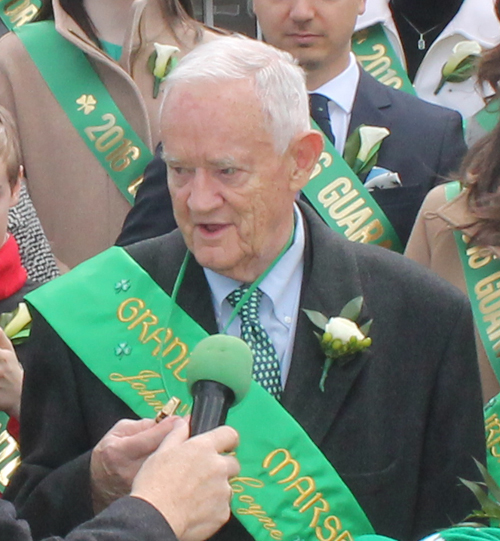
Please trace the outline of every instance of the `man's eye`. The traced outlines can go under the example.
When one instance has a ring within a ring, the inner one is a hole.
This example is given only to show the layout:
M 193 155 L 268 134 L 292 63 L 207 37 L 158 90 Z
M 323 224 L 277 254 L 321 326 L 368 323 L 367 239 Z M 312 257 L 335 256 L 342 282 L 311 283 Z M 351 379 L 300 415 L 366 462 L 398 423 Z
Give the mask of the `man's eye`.
M 220 171 L 222 175 L 229 176 L 236 174 L 237 170 L 236 168 L 224 168 L 226 169 L 221 169 L 221 171 Z
M 172 166 L 171 169 L 176 175 L 180 176 L 184 176 L 190 173 L 192 170 L 188 168 L 180 166 Z

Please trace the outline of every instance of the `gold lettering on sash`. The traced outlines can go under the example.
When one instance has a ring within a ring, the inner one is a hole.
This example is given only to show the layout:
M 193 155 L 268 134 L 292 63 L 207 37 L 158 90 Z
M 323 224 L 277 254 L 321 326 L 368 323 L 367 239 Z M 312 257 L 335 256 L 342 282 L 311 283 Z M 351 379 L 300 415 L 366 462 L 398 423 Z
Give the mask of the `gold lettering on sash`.
M 373 45 L 372 48 L 373 53 L 365 55 L 357 55 L 358 60 L 367 72 L 384 84 L 398 89 L 403 86 L 403 80 L 398 76 L 396 71 L 391 68 L 392 64 L 392 59 L 386 54 L 388 49 L 382 44 L 378 43 Z
M 473 269 L 477 269 L 482 267 L 486 265 L 492 261 L 493 257 L 492 253 L 486 248 L 478 246 L 474 246 L 467 248 L 466 253 L 468 257 L 468 262 L 469 266 Z
M 320 541 L 352 541 L 352 536 L 348 530 L 343 530 L 341 521 L 336 515 L 330 514 L 330 505 L 328 501 L 323 498 L 323 494 L 316 491 L 316 484 L 313 478 L 309 476 L 300 476 L 301 467 L 298 461 L 292 457 L 291 453 L 286 449 L 280 448 L 273 451 L 267 455 L 263 461 L 262 465 L 266 470 L 270 468 L 276 457 L 280 457 L 282 461 L 268 471 L 269 476 L 273 477 L 290 465 L 291 473 L 286 477 L 275 482 L 278 484 L 288 484 L 283 490 L 286 492 L 293 489 L 297 490 L 299 494 L 293 503 L 293 507 L 298 507 L 303 504 L 297 512 L 303 513 L 307 510 L 312 508 L 313 514 L 309 527 L 313 529 L 316 537 Z M 323 514 L 328 514 L 320 521 Z M 304 503 L 309 497 L 310 500 Z
M 39 11 L 38 7 L 32 4 L 30 0 L 13 0 L 7 3 L 4 9 L 4 12 L 14 26 L 19 27 L 33 20 Z
M 486 438 L 486 445 L 487 449 L 491 454 L 494 458 L 500 458 L 500 448 L 495 447 L 500 443 L 500 420 L 497 414 L 493 414 L 485 420 Z
M 373 211 L 367 206 L 366 201 L 353 186 L 351 180 L 346 177 L 339 177 L 321 190 L 318 194 L 318 200 L 329 213 L 332 218 L 336 221 L 338 226 L 345 228 L 344 234 L 349 240 L 364 243 L 372 243 L 376 241 L 384 235 L 384 229 L 380 221 L 373 217 Z M 392 243 L 387 241 L 383 244 L 389 248 Z
M 152 340 L 156 345 L 150 354 L 153 356 L 165 358 L 177 348 L 180 350 L 175 358 L 165 364 L 165 367 L 171 371 L 174 376 L 178 381 L 184 382 L 187 380 L 181 374 L 182 371 L 190 362 L 188 346 L 178 337 L 173 337 L 173 331 L 169 328 L 161 327 L 153 328 L 159 324 L 159 318 L 148 308 L 142 299 L 131 297 L 122 302 L 117 309 L 117 316 L 119 320 L 124 323 L 128 323 L 127 330 L 133 330 L 139 327 L 141 329 L 138 337 L 138 341 L 145 344 Z
M 284 454 L 284 458 L 281 463 L 272 469 L 269 473 L 270 477 L 275 475 L 284 468 L 289 465 L 292 466 L 292 472 L 288 477 L 277 482 L 279 484 L 283 484 L 288 482 L 292 480 L 297 476 L 300 471 L 300 465 L 296 460 L 292 458 L 290 452 L 285 449 L 277 449 L 272 452 L 264 459 L 263 463 L 263 467 L 267 469 L 270 465 L 274 458 L 280 453 Z
M 9 461 L 6 465 L 1 468 L 0 473 L 0 483 L 7 486 L 10 481 L 10 478 L 17 468 L 21 463 L 21 459 L 19 455 L 12 460 Z
M 128 322 L 133 320 L 138 315 L 139 311 L 145 307 L 145 303 L 141 299 L 135 298 L 130 298 L 119 305 L 117 313 L 118 319 L 122 322 Z M 131 316 L 124 316 L 124 308 L 130 308 Z M 138 307 L 134 306 L 128 306 L 133 303 L 136 303 Z
M 309 476 L 307 477 L 301 477 L 297 479 L 285 488 L 285 491 L 288 491 L 292 489 L 296 489 L 300 494 L 294 502 L 294 506 L 298 506 L 306 499 L 313 494 L 316 490 L 316 486 L 314 480 Z M 305 487 L 301 486 L 305 483 Z
M 161 351 L 162 346 L 168 342 L 172 337 L 172 330 L 169 328 L 161 328 L 161 327 L 151 332 L 152 333 L 141 341 L 145 344 L 151 340 L 158 342 L 158 346 L 153 350 L 152 355 L 155 356 Z M 164 339 L 160 338 L 160 334 L 164 333 L 165 335 Z
M 19 447 L 16 441 L 5 428 L 0 434 L 0 464 L 2 464 L 0 471 L 0 483 L 4 486 L 8 485 L 10 477 L 20 463 L 20 456 L 15 456 L 19 451 Z
M 474 288 L 475 293 L 478 301 L 478 305 L 484 322 L 489 324 L 486 330 L 488 341 L 493 343 L 492 347 L 498 357 L 500 354 L 500 271 L 498 271 L 478 281 Z M 473 256 L 479 254 L 479 252 L 474 252 Z M 478 259 L 473 260 L 477 263 Z
M 177 364 L 182 363 L 173 371 L 173 375 L 180 381 L 184 382 L 188 381 L 179 374 L 189 363 L 190 359 L 186 357 L 188 350 L 187 345 L 180 341 L 178 337 L 175 337 L 174 339 L 164 351 L 162 355 L 164 357 L 168 355 L 175 347 L 179 347 L 181 351 L 176 358 L 172 361 L 166 364 L 166 368 L 171 369 Z
M 139 374 L 132 376 L 125 376 L 119 373 L 114 373 L 110 374 L 109 379 L 114 382 L 122 383 L 128 383 L 133 390 L 137 391 L 137 394 L 142 397 L 144 401 L 154 408 L 155 411 L 160 411 L 163 406 L 163 401 L 156 399 L 157 395 L 166 393 L 164 389 L 148 389 L 146 384 L 153 379 L 161 379 L 161 375 L 157 372 L 150 370 L 142 370 Z
M 276 524 L 267 514 L 260 504 L 256 503 L 254 497 L 247 494 L 243 494 L 246 486 L 259 489 L 265 486 L 263 481 L 249 477 L 234 477 L 230 481 L 233 492 L 237 496 L 240 503 L 250 504 L 246 507 L 240 507 L 235 510 L 236 515 L 253 516 L 262 524 L 264 529 L 268 530 L 271 538 L 277 541 L 283 540 L 283 532 L 277 528 Z
M 104 113 L 101 118 L 104 122 L 104 125 L 92 126 L 87 126 L 84 131 L 90 141 L 94 143 L 95 148 L 98 153 L 106 154 L 105 159 L 110 165 L 111 169 L 116 172 L 120 172 L 126 169 L 130 164 L 141 156 L 141 151 L 137 146 L 133 145 L 132 141 L 124 137 L 125 133 L 121 126 L 116 125 L 116 116 L 110 113 Z

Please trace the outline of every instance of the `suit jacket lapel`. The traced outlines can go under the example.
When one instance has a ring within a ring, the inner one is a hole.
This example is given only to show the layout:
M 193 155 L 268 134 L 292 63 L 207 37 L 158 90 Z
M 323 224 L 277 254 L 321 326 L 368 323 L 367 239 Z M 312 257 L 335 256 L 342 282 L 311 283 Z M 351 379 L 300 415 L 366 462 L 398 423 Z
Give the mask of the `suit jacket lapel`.
M 348 131 L 348 137 L 359 126 L 363 124 L 371 126 L 379 126 L 388 128 L 390 130 L 391 125 L 390 116 L 386 110 L 391 107 L 391 101 L 390 96 L 383 85 L 375 80 L 373 77 L 360 68 L 360 78 L 353 107 L 350 124 Z
M 328 317 L 337 316 L 348 301 L 362 294 L 356 262 L 349 252 L 347 241 L 332 233 L 306 205 L 300 205 L 306 217 L 306 248 L 302 292 L 291 366 L 282 401 L 283 405 L 304 428 L 315 443 L 319 445 L 333 422 L 357 377 L 369 356 L 369 351 L 359 354 L 343 366 L 335 362 L 329 371 L 324 393 L 318 388 L 325 358 L 314 332 L 317 328 L 312 324 L 301 309 L 305 308 L 318 311 Z M 366 312 L 362 312 L 363 322 L 368 319 Z

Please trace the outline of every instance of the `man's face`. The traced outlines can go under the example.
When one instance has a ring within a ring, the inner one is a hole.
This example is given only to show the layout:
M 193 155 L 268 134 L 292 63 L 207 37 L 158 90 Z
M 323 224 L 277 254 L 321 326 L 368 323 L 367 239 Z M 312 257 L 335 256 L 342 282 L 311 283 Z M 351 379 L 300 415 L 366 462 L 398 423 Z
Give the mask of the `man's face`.
M 293 223 L 293 202 L 298 188 L 292 179 L 296 160 L 288 149 L 283 156 L 277 153 L 250 82 L 241 80 L 177 85 L 167 99 L 162 117 L 162 137 L 165 157 L 168 167 L 168 181 L 176 219 L 187 245 L 200 265 L 237 280 L 250 282 L 263 272 L 279 252 L 291 234 Z
M 0 247 L 4 244 L 6 237 L 7 230 L 9 209 L 18 202 L 18 198 L 20 186 L 20 181 L 18 180 L 17 184 L 12 188 L 9 182 L 5 163 L 0 161 Z
M 324 73 L 325 82 L 341 72 L 347 65 L 353 31 L 357 16 L 363 13 L 365 8 L 365 0 L 253 0 L 254 9 L 266 41 L 276 47 L 291 53 L 308 73 L 320 71 Z

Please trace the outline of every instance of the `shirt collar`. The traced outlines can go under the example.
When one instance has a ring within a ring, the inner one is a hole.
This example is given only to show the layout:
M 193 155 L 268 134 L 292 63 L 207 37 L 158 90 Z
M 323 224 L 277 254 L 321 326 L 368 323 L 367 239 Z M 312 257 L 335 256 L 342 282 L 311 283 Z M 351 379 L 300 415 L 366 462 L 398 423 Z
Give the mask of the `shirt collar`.
M 304 222 L 300 211 L 296 205 L 294 205 L 294 210 L 296 222 L 294 240 L 290 247 L 273 269 L 262 282 L 259 287 L 271 300 L 274 307 L 279 306 L 282 299 L 286 296 L 288 285 L 292 277 L 298 266 L 302 263 L 305 241 Z M 210 288 L 217 318 L 218 318 L 221 312 L 222 304 L 228 295 L 243 283 L 217 273 L 207 268 L 203 268 L 204 272 Z
M 360 75 L 358 66 L 354 54 L 350 52 L 350 61 L 348 67 L 341 73 L 314 91 L 316 93 L 324 95 L 340 107 L 346 114 L 350 115 L 352 110 Z

